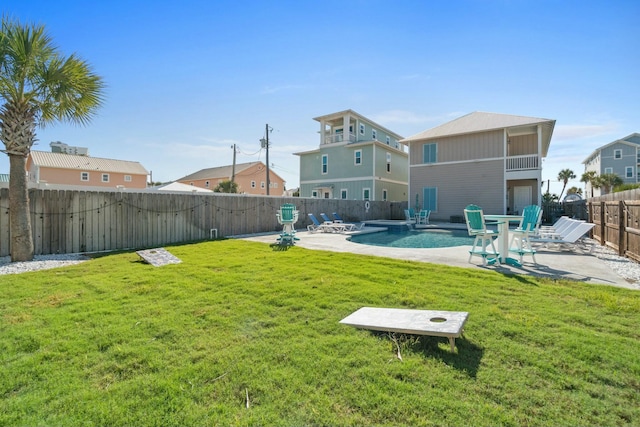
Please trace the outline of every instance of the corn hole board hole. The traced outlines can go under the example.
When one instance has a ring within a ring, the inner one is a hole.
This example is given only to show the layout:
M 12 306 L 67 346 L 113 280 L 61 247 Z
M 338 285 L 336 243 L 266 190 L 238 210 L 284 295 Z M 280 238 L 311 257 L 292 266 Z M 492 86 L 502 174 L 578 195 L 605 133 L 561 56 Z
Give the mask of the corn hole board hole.
M 141 250 L 136 252 L 145 262 L 154 266 L 157 267 L 169 264 L 177 264 L 182 262 L 181 260 L 163 248 L 155 248 L 153 249 Z

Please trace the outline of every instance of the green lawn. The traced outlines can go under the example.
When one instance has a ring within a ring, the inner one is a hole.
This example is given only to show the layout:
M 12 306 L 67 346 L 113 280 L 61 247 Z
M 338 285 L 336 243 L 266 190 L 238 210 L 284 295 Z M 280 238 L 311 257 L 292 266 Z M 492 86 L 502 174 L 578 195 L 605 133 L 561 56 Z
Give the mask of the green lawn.
M 0 425 L 122 426 L 173 425 L 516 425 L 640 425 L 640 292 L 625 289 L 521 276 L 372 257 L 307 250 L 296 247 L 280 252 L 263 243 L 224 240 L 166 248 L 184 262 L 157 268 L 141 262 L 135 253 L 109 254 L 72 267 L 0 277 L 0 395 Z M 338 321 L 362 306 L 468 311 L 470 316 L 454 355 L 450 353 L 447 338 L 391 336 L 341 325 Z

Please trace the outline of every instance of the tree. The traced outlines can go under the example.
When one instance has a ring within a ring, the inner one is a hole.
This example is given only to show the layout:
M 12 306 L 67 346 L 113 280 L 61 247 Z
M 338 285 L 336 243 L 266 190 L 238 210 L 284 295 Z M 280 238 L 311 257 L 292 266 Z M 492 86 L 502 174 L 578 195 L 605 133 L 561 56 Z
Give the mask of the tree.
M 583 173 L 580 180 L 581 182 L 585 183 L 585 192 L 588 183 L 591 187 L 591 197 L 593 197 L 593 189 L 598 187 L 594 187 L 594 183 L 597 178 L 597 173 L 594 171 L 588 171 L 584 173 Z
M 575 194 L 582 195 L 583 193 L 582 189 L 574 186 L 567 190 L 567 195 L 571 194 Z
M 226 180 L 221 182 L 215 187 L 213 191 L 215 192 L 224 193 L 237 193 L 238 191 L 238 184 L 235 182 L 230 180 Z
M 64 121 L 83 125 L 88 123 L 102 102 L 104 84 L 101 78 L 93 73 L 89 65 L 74 54 L 66 57 L 61 54 L 42 25 L 23 25 L 18 21 L 3 16 L 0 31 L 0 137 L 10 161 L 9 201 L 11 238 L 10 243 L 11 261 L 32 261 L 34 252 L 30 219 L 26 169 L 26 160 L 36 139 L 36 128 L 59 121 Z
M 623 179 L 617 175 L 613 173 L 606 173 L 598 176 L 597 179 L 597 188 L 601 188 L 604 190 L 604 194 L 609 194 L 616 186 L 620 186 L 624 183 Z
M 562 190 L 558 199 L 561 200 L 565 189 L 569 181 L 576 178 L 576 176 L 572 170 L 568 169 L 564 169 L 559 172 L 558 176 L 558 180 L 563 182 L 563 186 Z

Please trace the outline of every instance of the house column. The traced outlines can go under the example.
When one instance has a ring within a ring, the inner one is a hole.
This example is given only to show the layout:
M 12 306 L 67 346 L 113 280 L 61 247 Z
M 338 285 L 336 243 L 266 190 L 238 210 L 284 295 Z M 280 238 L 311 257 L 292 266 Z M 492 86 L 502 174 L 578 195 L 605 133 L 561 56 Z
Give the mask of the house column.
M 537 176 L 536 180 L 537 186 L 536 192 L 537 200 L 537 205 L 540 206 L 542 205 L 541 195 L 542 193 L 541 189 L 542 183 L 542 179 L 541 175 L 542 169 L 542 127 L 539 123 L 537 126 L 537 145 L 538 161 Z
M 343 141 L 345 141 L 349 142 L 350 140 L 349 128 L 350 120 L 350 114 L 346 113 L 343 118 Z
M 325 142 L 325 136 L 326 124 L 324 120 L 321 120 L 320 123 L 320 138 L 321 140 L 320 145 L 324 144 Z
M 508 132 L 506 128 L 503 131 L 503 187 L 502 191 L 503 197 L 502 196 L 503 204 L 502 213 L 506 215 L 508 204 L 508 189 L 506 175 L 507 168 L 508 146 Z

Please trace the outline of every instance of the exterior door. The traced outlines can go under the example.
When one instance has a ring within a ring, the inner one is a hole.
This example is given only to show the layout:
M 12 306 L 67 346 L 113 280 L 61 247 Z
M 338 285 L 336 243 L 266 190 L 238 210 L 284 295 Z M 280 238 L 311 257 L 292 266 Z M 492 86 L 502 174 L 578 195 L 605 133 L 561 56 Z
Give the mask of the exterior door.
M 532 204 L 532 192 L 530 186 L 514 186 L 514 204 L 513 208 L 515 213 L 522 214 L 524 207 Z

